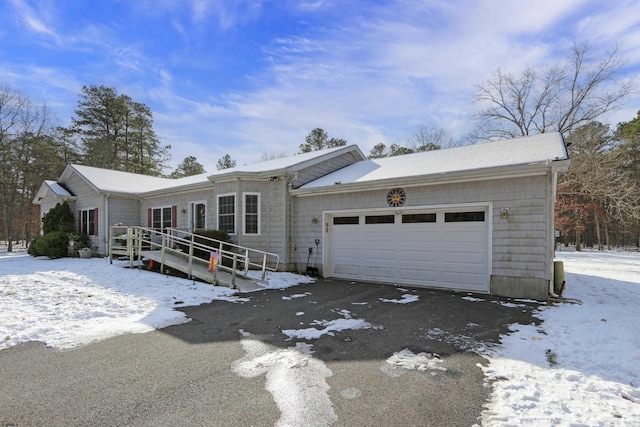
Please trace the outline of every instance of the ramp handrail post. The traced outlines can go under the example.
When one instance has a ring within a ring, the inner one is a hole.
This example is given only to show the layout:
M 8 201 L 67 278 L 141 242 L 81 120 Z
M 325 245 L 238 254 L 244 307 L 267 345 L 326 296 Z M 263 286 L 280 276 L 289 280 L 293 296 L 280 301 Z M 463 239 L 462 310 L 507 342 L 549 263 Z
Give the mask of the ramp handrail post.
M 133 261 L 134 253 L 132 243 L 133 245 L 132 233 L 132 229 L 131 227 L 127 227 L 127 237 L 126 241 L 128 258 L 129 258 L 129 268 L 133 268 Z
M 190 241 L 188 255 L 188 273 L 190 278 L 192 278 L 192 265 L 193 261 L 194 241 L 194 236 L 192 233 L 190 236 Z
M 160 265 L 161 271 L 160 269 L 161 275 L 164 271 L 165 251 L 165 250 L 167 243 L 166 235 L 165 233 L 161 233 L 161 267 Z
M 236 280 L 237 260 L 237 254 L 234 253 L 233 257 L 232 272 L 232 288 L 235 289 L 236 289 Z
M 113 232 L 113 228 L 111 225 L 109 228 L 108 247 L 108 252 L 110 264 L 113 264 L 112 247 Z
M 136 238 L 136 245 L 137 253 L 141 255 L 142 247 L 142 235 L 141 231 L 139 227 L 136 227 L 134 230 Z M 141 268 L 142 260 L 138 260 L 138 269 L 140 270 Z
M 267 255 L 266 252 L 263 256 L 262 271 L 261 280 L 265 281 L 266 271 Z

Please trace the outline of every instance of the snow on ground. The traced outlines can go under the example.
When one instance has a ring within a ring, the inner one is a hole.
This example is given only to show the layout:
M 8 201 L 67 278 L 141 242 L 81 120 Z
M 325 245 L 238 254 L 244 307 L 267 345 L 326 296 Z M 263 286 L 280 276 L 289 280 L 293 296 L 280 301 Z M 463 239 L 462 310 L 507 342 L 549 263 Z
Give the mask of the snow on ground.
M 245 357 L 233 363 L 232 369 L 239 375 L 245 378 L 251 378 L 266 374 L 265 387 L 273 396 L 275 402 L 281 412 L 281 418 L 276 422 L 276 426 L 323 426 L 332 424 L 338 420 L 327 392 L 330 388 L 324 378 L 332 376 L 332 372 L 321 360 L 312 358 L 312 345 L 305 343 L 297 342 L 294 348 L 280 349 L 273 349 L 255 338 L 249 333 L 241 330 L 241 342 L 246 353 Z
M 44 341 L 48 347 L 67 349 L 124 333 L 139 333 L 190 321 L 183 312 L 173 309 L 177 307 L 198 305 L 216 300 L 223 300 L 235 303 L 247 302 L 248 298 L 238 297 L 235 290 L 228 288 L 162 275 L 144 270 L 122 268 L 129 263 L 114 262 L 115 266 L 109 264 L 107 259 L 83 259 L 75 258 L 51 259 L 29 257 L 24 250 L 10 253 L 0 251 L 0 350 L 28 341 Z M 268 288 L 284 288 L 314 279 L 289 273 L 271 273 Z
M 640 254 L 625 252 L 558 252 L 558 258 L 564 262 L 567 284 L 564 301 L 541 305 L 536 315 L 543 321 L 541 325 L 512 325 L 510 334 L 503 336 L 501 346 L 487 346 L 463 336 L 450 337 L 437 328 L 429 329 L 428 337 L 453 340 L 459 348 L 481 353 L 490 361 L 483 369 L 488 380 L 492 381 L 492 393 L 481 420 L 484 426 L 526 425 L 591 426 L 640 426 Z M 196 305 L 218 299 L 240 304 L 248 297 L 238 297 L 233 290 L 144 271 L 134 271 L 109 265 L 105 259 L 35 259 L 22 252 L 12 253 L 0 252 L 0 350 L 28 341 L 44 341 L 48 346 L 65 349 L 124 333 L 141 332 L 189 321 L 176 307 Z M 265 374 L 265 388 L 271 392 L 282 413 L 279 424 L 304 424 L 311 413 L 318 425 L 329 424 L 337 420 L 327 393 L 326 378 L 332 373 L 322 362 L 314 358 L 311 344 L 296 343 L 291 349 L 272 349 L 253 338 L 249 331 L 241 331 L 241 342 L 247 355 L 233 364 L 234 373 L 247 378 Z M 368 328 L 375 330 L 385 325 L 373 325 L 344 309 L 334 311 L 336 318 L 314 320 L 309 328 L 282 331 L 293 340 L 310 340 L 347 329 Z M 438 356 L 399 349 L 380 366 L 384 373 L 402 374 L 399 370 L 437 371 L 442 369 Z M 269 276 L 269 288 L 286 288 L 312 279 L 300 275 L 274 273 Z M 413 297 L 405 295 L 400 299 L 380 302 L 404 304 L 414 301 Z M 282 298 L 288 300 L 311 296 L 307 291 Z M 355 389 L 342 391 L 346 396 L 357 397 L 361 392 Z M 463 296 L 467 301 L 482 301 L 492 298 Z M 517 307 L 524 301 L 505 303 Z
M 300 329 L 292 329 L 282 330 L 282 333 L 291 339 L 310 340 L 318 339 L 324 335 L 334 336 L 336 332 L 347 330 L 368 329 L 381 329 L 383 326 L 375 326 L 363 319 L 353 318 L 350 311 L 344 309 L 336 312 L 344 318 L 331 320 L 315 320 L 310 324 L 322 326 L 321 330 L 314 327 Z
M 627 426 L 640 426 L 640 254 L 627 252 L 557 252 L 557 259 L 563 261 L 567 285 L 563 296 L 570 301 L 541 307 L 536 316 L 544 321 L 540 326 L 526 325 L 512 325 L 513 333 L 502 337 L 502 345 L 489 353 L 490 364 L 483 369 L 487 377 L 494 380 L 492 397 L 482 418 L 483 425 L 492 426 L 496 425 Z

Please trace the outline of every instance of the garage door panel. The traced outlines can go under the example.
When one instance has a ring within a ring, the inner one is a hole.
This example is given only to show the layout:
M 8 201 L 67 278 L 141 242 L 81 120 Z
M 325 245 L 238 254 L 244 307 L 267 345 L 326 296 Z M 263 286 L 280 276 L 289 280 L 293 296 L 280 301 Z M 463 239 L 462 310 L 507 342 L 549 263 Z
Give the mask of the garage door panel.
M 398 282 L 402 282 L 404 280 L 416 281 L 418 282 L 428 284 L 433 284 L 437 283 L 437 271 L 431 271 L 423 270 L 399 269 Z
M 437 213 L 438 222 L 402 223 L 402 215 L 395 215 L 395 223 L 365 224 L 365 213 L 360 215 L 360 225 L 333 225 L 330 232 L 329 264 L 331 275 L 351 279 L 395 283 L 401 283 L 424 286 L 488 292 L 489 273 L 488 268 L 488 221 L 443 222 L 445 210 L 430 210 Z M 380 212 L 376 212 L 374 216 L 380 216 Z
M 462 241 L 458 242 L 448 241 L 443 242 L 439 247 L 440 248 L 440 252 L 444 252 L 448 254 L 461 254 L 476 253 L 480 252 L 485 255 L 487 248 L 487 244 L 485 239 L 481 241 Z
M 465 244 L 483 244 L 486 240 L 486 233 L 478 233 L 477 231 L 467 233 L 455 232 L 443 233 L 443 241 L 445 244 L 449 243 L 454 244 L 457 246 Z
M 435 247 L 430 250 L 414 250 L 398 249 L 397 251 L 399 261 L 405 260 L 410 261 L 426 262 L 437 259 L 438 253 Z
M 332 269 L 332 273 L 340 277 L 346 277 L 348 278 L 357 277 L 360 271 L 360 268 L 354 265 L 335 265 Z
M 400 261 L 396 263 L 397 268 L 402 271 L 403 270 L 429 271 L 438 271 L 440 264 L 436 261 L 431 260 L 429 261 Z
M 448 250 L 444 250 L 441 252 L 442 258 L 444 263 L 450 263 L 455 265 L 462 264 L 486 264 L 486 254 L 477 252 L 483 249 L 479 247 L 476 251 L 473 251 L 468 248 L 464 248 L 464 250 L 456 251 L 452 248 Z
M 356 259 L 360 257 L 360 251 L 356 249 L 339 249 L 341 250 L 336 250 L 334 254 L 334 258 L 339 261 L 340 260 L 347 258 L 352 259 Z
M 442 277 L 442 283 L 448 287 L 455 288 L 460 288 L 461 283 L 465 284 L 464 290 L 470 290 L 483 291 L 484 285 L 484 276 L 477 274 L 466 274 L 459 272 L 445 272 Z

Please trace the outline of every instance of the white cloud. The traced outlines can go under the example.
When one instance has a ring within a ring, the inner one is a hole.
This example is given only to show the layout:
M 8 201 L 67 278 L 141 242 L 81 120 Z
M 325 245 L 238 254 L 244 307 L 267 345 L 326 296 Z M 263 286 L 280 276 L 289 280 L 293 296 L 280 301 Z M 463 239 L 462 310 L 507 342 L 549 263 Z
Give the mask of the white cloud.
M 240 163 L 253 163 L 264 153 L 295 153 L 307 134 L 315 127 L 323 127 L 330 135 L 358 144 L 366 154 L 376 143 L 400 143 L 422 123 L 446 128 L 457 138 L 471 130 L 474 84 L 486 80 L 497 67 L 516 73 L 526 66 L 544 68 L 566 56 L 573 41 L 593 41 L 595 52 L 620 44 L 624 56 L 634 64 L 640 63 L 640 34 L 635 16 L 640 14 L 640 6 L 633 2 L 600 4 L 586 0 L 501 1 L 483 0 L 471 3 L 443 1 L 416 2 L 407 0 L 376 4 L 311 1 L 272 4 L 249 0 L 233 3 L 193 0 L 187 6 L 170 1 L 142 2 L 129 5 L 132 22 L 167 32 L 160 39 L 128 34 L 126 20 L 61 22 L 64 13 L 31 8 L 19 0 L 11 0 L 21 17 L 34 17 L 33 28 L 48 29 L 59 38 L 55 50 L 78 58 L 77 64 L 60 68 L 33 65 L 36 72 L 20 77 L 26 68 L 4 60 L 0 65 L 11 77 L 56 95 L 49 99 L 76 101 L 82 84 L 106 84 L 153 108 L 156 130 L 165 143 L 171 144 L 175 163 L 192 154 L 211 171 L 219 157 L 228 153 Z M 286 24 L 276 30 L 262 28 L 262 20 L 282 19 Z M 632 102 L 616 113 L 627 121 L 636 115 L 623 116 L 638 108 Z M 73 104 L 63 116 L 72 114 Z
M 47 8 L 41 7 L 37 10 L 28 5 L 24 0 L 10 0 L 14 7 L 14 10 L 19 20 L 21 20 L 27 29 L 43 35 L 51 36 L 55 40 L 59 37 L 56 33 L 46 21 L 49 19 Z

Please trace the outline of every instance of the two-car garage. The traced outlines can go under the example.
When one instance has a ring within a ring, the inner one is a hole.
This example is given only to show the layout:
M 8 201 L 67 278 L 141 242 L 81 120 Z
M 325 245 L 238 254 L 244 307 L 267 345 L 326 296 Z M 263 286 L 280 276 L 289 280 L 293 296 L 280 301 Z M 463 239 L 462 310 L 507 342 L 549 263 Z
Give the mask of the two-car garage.
M 396 283 L 480 292 L 489 292 L 490 216 L 489 205 L 428 208 L 401 210 L 389 209 L 364 212 L 346 211 L 325 213 L 326 234 L 325 259 L 325 275 L 330 277 L 390 283 Z

